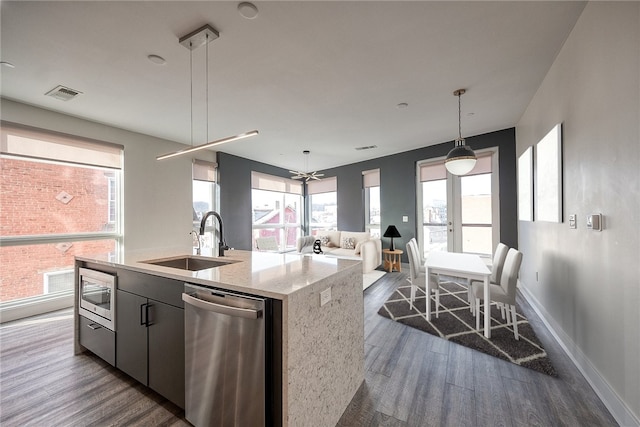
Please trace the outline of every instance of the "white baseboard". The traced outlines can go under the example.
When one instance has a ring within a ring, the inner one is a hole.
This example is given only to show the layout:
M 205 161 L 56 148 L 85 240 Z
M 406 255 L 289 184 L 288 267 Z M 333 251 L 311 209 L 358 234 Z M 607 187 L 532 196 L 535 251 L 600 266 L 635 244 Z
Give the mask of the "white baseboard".
M 535 297 L 525 286 L 517 286 L 522 294 L 558 342 L 564 351 L 579 370 L 616 420 L 620 426 L 629 427 L 640 427 L 640 419 L 628 408 L 626 404 L 611 387 L 582 351 L 552 318 Z
M 74 298 L 73 293 L 54 297 L 48 296 L 46 298 L 36 298 L 29 300 L 25 300 L 14 303 L 11 302 L 0 305 L 0 323 L 3 323 L 45 313 L 72 307 Z

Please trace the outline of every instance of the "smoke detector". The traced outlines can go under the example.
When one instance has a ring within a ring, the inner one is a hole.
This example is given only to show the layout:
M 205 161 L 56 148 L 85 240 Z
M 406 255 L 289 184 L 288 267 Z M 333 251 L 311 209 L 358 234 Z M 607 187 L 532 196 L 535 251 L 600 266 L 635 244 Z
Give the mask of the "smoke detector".
M 50 96 L 56 99 L 64 101 L 68 101 L 75 98 L 77 96 L 82 93 L 82 92 L 60 85 L 44 94 L 47 96 Z

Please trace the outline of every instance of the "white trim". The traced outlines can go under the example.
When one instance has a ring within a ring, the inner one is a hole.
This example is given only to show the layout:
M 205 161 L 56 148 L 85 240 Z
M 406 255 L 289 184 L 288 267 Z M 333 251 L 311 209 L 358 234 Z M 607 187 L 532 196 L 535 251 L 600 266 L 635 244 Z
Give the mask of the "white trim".
M 634 427 L 640 427 L 640 421 L 627 406 L 625 402 L 620 398 L 616 392 L 603 377 L 585 354 L 581 350 L 553 319 L 531 292 L 519 281 L 518 289 L 559 344 L 565 353 L 571 360 L 581 373 L 607 408 L 620 426 Z
M 122 237 L 121 234 L 114 232 L 102 233 L 104 232 L 90 232 L 88 233 L 67 233 L 44 235 L 32 235 L 10 236 L 0 236 L 0 246 L 36 245 L 41 244 L 49 244 L 53 243 L 98 240 L 112 239 L 119 242 Z
M 60 292 L 59 295 L 53 294 L 42 295 L 32 298 L 28 298 L 4 303 L 0 303 L 0 323 L 3 323 L 62 309 L 68 308 L 73 306 L 74 296 L 73 292 Z

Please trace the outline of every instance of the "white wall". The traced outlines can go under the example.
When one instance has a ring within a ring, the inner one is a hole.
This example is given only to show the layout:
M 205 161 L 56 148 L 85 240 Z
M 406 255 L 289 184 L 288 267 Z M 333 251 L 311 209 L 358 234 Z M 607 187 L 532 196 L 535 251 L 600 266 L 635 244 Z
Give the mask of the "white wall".
M 640 111 L 640 2 L 597 2 L 588 4 L 516 128 L 518 157 L 527 147 L 534 145 L 557 123 L 563 122 L 564 166 L 564 223 L 519 222 L 519 249 L 524 252 L 521 280 L 525 293 L 534 303 L 621 425 L 640 425 Z M 598 232 L 586 229 L 586 215 L 601 212 L 604 217 L 604 231 Z M 577 229 L 569 229 L 568 218 L 570 214 L 577 214 Z
M 184 147 L 184 145 L 80 119 L 8 100 L 1 99 L 2 120 L 124 145 L 124 174 L 123 178 L 124 210 L 124 246 L 126 251 L 132 251 L 148 248 L 167 248 L 191 251 L 192 241 L 189 234 L 192 228 L 192 173 L 190 156 L 179 157 L 156 162 L 155 157 Z M 213 160 L 213 153 L 205 150 L 198 153 L 198 158 L 205 160 Z

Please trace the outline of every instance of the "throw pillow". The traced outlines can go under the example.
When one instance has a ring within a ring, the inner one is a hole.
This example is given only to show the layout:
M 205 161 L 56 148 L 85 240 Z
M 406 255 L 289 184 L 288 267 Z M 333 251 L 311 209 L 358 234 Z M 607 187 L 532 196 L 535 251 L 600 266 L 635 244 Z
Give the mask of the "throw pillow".
M 355 242 L 353 238 L 349 237 L 342 239 L 341 246 L 344 249 L 355 249 Z
M 318 236 L 318 240 L 320 240 L 321 246 L 328 246 L 329 242 L 329 237 L 327 236 Z

